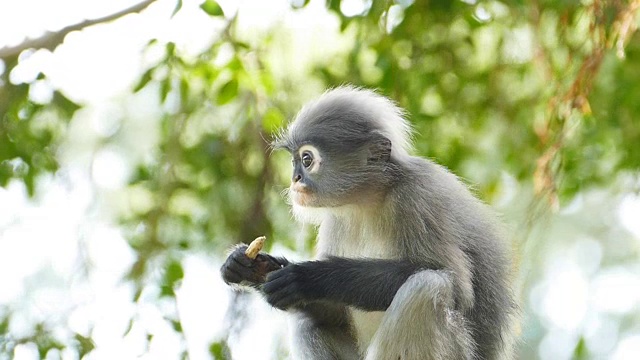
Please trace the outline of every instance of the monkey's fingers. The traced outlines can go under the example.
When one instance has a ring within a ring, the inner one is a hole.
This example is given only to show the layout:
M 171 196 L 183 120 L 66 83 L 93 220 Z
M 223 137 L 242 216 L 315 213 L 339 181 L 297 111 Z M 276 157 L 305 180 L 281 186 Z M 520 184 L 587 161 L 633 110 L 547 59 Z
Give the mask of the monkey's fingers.
M 237 284 L 241 283 L 244 279 L 244 277 L 238 273 L 235 269 L 227 267 L 222 269 L 222 277 L 226 284 Z
M 285 285 L 281 288 L 274 292 L 269 292 L 264 289 L 265 283 L 262 287 L 262 289 L 265 294 L 266 299 L 269 304 L 279 309 L 285 310 L 299 303 L 303 300 L 300 293 L 295 291 L 295 287 L 291 287 L 290 285 Z
M 266 238 L 265 236 L 261 236 L 253 240 L 245 252 L 246 256 L 251 259 L 255 259 L 262 248 L 263 248 Z
M 288 272 L 288 271 L 277 270 L 269 273 L 266 277 L 267 282 L 263 285 L 263 289 L 264 289 L 266 293 L 274 293 L 279 291 L 286 287 L 293 279 L 293 278 Z
M 267 280 L 261 287 L 268 303 L 277 308 L 284 310 L 301 302 L 303 298 L 299 283 L 296 279 L 297 275 L 287 268 L 285 268 L 272 272 L 267 275 Z

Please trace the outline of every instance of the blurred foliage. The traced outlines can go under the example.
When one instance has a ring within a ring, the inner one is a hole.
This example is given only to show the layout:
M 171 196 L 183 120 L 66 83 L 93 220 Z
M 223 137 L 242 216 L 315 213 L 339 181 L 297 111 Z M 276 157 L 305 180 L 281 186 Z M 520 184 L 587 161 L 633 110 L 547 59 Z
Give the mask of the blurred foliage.
M 327 0 L 327 9 L 337 16 L 343 36 L 352 42 L 349 50 L 339 56 L 318 60 L 306 77 L 330 87 L 348 83 L 377 89 L 403 106 L 416 129 L 416 153 L 436 159 L 475 185 L 482 198 L 491 201 L 505 172 L 534 188 L 539 196 L 555 206 L 583 190 L 607 183 L 617 172 L 640 170 L 640 101 L 640 34 L 636 33 L 638 1 L 436 1 L 365 1 L 358 14 L 347 13 L 343 0 Z M 262 233 L 294 248 L 295 237 L 286 205 L 278 193 L 287 183 L 285 154 L 270 154 L 269 140 L 306 99 L 301 94 L 307 83 L 279 71 L 273 57 L 278 31 L 246 37 L 236 31 L 238 15 L 227 15 L 214 0 L 205 0 L 200 9 L 224 25 L 218 36 L 197 56 L 185 56 L 174 44 L 151 40 L 147 49 L 162 50 L 162 58 L 143 72 L 131 92 L 155 91 L 161 116 L 154 120 L 160 137 L 152 152 L 135 161 L 133 175 L 117 196 L 128 199 L 128 206 L 118 214 L 137 259 L 127 277 L 137 285 L 137 297 L 151 281 L 161 287 L 160 296 L 172 299 L 184 273 L 180 261 L 185 251 L 223 252 L 231 243 L 247 242 Z M 22 181 L 33 196 L 37 179 L 59 169 L 59 145 L 66 140 L 68 124 L 82 104 L 75 104 L 58 88 L 49 102 L 40 105 L 30 95 L 30 88 L 48 75 L 40 74 L 30 83 L 13 84 L 9 75 L 19 61 L 18 55 L 2 59 L 5 69 L 0 76 L 0 186 L 12 181 Z M 73 344 L 60 344 L 41 327 L 33 338 L 13 339 L 0 335 L 0 349 L 9 350 L 17 343 L 34 342 L 44 355 L 49 349 L 72 345 L 81 355 L 92 350 L 92 339 L 77 335 Z M 125 135 L 122 127 L 103 140 L 102 147 L 117 144 Z M 226 356 L 225 341 L 211 344 L 210 353 L 216 359 Z M 167 316 L 177 333 L 181 331 L 180 318 Z M 582 341 L 575 351 L 577 358 L 586 357 Z M 292 8 L 304 8 L 308 1 L 296 1 Z M 183 3 L 177 0 L 174 14 L 181 12 Z M 11 312 L 7 312 L 0 325 L 6 327 Z
M 79 107 L 56 90 L 50 104 L 43 105 L 29 100 L 29 84 L 12 84 L 9 80 L 10 69 L 17 64 L 17 57 L 3 59 L 6 70 L 0 75 L 0 186 L 5 186 L 14 177 L 24 182 L 30 195 L 34 195 L 36 179 L 39 175 L 57 170 L 58 166 L 55 154 L 56 147 L 62 136 L 68 121 Z M 36 80 L 41 80 L 45 75 L 40 73 Z

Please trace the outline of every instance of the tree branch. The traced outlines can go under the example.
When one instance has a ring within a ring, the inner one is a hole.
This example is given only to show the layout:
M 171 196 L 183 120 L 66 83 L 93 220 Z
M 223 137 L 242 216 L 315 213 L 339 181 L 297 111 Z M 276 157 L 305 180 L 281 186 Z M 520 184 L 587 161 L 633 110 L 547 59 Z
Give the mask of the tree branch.
M 45 33 L 43 36 L 33 39 L 27 39 L 23 42 L 15 46 L 0 48 L 0 59 L 4 59 L 16 56 L 26 49 L 47 49 L 52 51 L 63 42 L 65 36 L 71 32 L 78 31 L 90 26 L 111 21 L 132 13 L 139 13 L 157 0 L 145 0 L 138 4 L 112 14 L 102 17 L 85 21 L 65 27 L 58 31 Z

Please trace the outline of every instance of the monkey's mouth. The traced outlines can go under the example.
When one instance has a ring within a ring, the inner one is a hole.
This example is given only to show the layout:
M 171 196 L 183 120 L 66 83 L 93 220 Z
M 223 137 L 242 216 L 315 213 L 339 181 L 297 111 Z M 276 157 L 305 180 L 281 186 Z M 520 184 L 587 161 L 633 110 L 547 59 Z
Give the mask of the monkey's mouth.
M 290 194 L 291 201 L 297 205 L 302 206 L 309 206 L 312 198 L 312 194 L 309 188 L 305 185 L 299 183 L 295 183 L 290 186 L 290 190 L 289 194 Z

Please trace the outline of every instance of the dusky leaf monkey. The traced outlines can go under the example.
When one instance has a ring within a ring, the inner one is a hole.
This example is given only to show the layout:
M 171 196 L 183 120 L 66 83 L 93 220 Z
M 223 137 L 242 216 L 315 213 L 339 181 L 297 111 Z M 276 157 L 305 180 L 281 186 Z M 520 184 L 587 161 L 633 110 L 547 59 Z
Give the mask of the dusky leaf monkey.
M 411 129 L 402 112 L 394 103 L 372 91 L 349 87 L 341 87 L 327 92 L 318 99 L 304 106 L 295 119 L 274 143 L 275 148 L 285 149 L 292 154 L 293 174 L 288 194 L 297 220 L 318 225 L 316 260 L 295 263 L 263 253 L 254 261 L 244 255 L 245 246 L 241 246 L 231 253 L 221 271 L 225 282 L 251 285 L 260 290 L 271 306 L 287 311 L 294 319 L 292 355 L 296 359 L 389 359 L 393 360 L 486 359 L 509 358 L 510 323 L 517 308 L 510 287 L 510 258 L 495 216 L 449 171 L 429 160 L 411 155 Z

